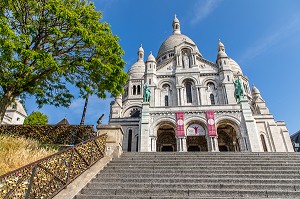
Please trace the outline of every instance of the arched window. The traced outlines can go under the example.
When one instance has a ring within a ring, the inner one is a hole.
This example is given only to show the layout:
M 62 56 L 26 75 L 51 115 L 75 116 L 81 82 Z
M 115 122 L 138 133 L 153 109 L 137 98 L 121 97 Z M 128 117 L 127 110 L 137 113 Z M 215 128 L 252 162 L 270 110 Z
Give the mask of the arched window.
M 134 84 L 133 89 L 133 95 L 136 95 L 136 86 Z
M 213 94 L 211 92 L 210 97 L 211 105 L 215 105 L 215 99 Z
M 185 85 L 186 93 L 187 103 L 192 103 L 192 90 L 191 86 L 192 86 L 190 82 L 187 82 Z
M 129 129 L 128 134 L 128 144 L 127 151 L 131 151 L 132 137 L 132 131 L 133 130 Z
M 140 85 L 138 85 L 137 88 L 137 95 L 140 95 Z
M 165 95 L 165 106 L 169 106 L 168 95 Z
M 267 148 L 264 136 L 262 133 L 260 136 L 263 148 L 264 152 L 267 152 L 268 151 Z

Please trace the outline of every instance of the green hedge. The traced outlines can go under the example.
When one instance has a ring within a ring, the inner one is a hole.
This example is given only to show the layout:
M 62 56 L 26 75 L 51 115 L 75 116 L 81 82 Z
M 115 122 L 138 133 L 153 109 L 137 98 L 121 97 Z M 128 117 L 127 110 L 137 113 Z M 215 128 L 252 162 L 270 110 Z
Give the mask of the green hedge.
M 96 136 L 96 132 L 94 131 L 93 126 L 69 125 L 0 125 L 0 134 L 6 134 L 16 136 L 22 136 L 26 138 L 30 138 L 38 140 L 43 143 L 51 144 L 68 145 L 78 144 L 78 143 Z

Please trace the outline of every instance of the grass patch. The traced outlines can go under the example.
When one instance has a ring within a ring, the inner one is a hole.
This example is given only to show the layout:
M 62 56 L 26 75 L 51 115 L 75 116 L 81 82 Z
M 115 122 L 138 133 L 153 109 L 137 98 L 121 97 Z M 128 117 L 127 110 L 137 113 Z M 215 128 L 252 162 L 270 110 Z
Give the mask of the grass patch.
M 0 135 L 0 176 L 8 172 L 16 169 L 38 160 L 54 153 L 58 151 L 55 147 L 50 147 L 45 145 L 41 145 L 38 141 L 31 139 L 26 139 L 21 137 L 17 137 L 6 135 Z

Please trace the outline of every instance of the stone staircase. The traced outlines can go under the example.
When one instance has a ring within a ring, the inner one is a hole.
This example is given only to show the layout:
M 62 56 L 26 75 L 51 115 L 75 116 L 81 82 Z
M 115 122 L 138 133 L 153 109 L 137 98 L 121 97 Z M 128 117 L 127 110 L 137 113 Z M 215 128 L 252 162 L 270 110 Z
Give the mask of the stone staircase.
M 74 198 L 79 199 L 99 199 L 103 198 L 108 199 L 155 199 L 162 198 L 166 199 L 171 198 L 213 198 L 217 199 L 232 198 L 300 198 L 300 154 L 296 153 L 218 153 L 206 152 L 182 153 L 170 152 L 158 153 L 126 153 L 122 154 L 121 158 L 113 160 Z

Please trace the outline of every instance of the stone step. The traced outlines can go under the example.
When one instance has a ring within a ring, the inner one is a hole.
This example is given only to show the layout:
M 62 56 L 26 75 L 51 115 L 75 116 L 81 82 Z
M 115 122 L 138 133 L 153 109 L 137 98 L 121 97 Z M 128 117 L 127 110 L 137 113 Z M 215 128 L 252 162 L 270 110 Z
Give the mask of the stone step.
M 117 195 L 122 196 L 134 196 L 138 195 L 145 196 L 166 196 L 187 197 L 191 196 L 193 197 L 216 196 L 220 196 L 224 197 L 229 195 L 233 197 L 252 197 L 263 198 L 270 197 L 295 198 L 299 198 L 300 191 L 289 191 L 267 190 L 245 190 L 239 189 L 241 190 L 219 189 L 140 189 L 136 188 L 122 189 L 115 188 L 105 189 L 97 189 L 85 188 L 80 192 L 86 195 L 109 196 Z
M 215 197 L 207 196 L 203 197 L 199 196 L 195 197 L 190 196 L 188 197 L 167 196 L 141 196 L 143 195 L 137 196 L 133 196 L 115 195 L 114 196 L 108 195 L 103 195 L 105 196 L 97 195 L 90 195 L 80 194 L 82 195 L 78 195 L 73 199 L 188 199 L 186 198 L 191 199 L 241 199 L 245 198 L 250 199 L 257 199 L 257 197 L 253 198 L 254 197 L 230 197 L 226 196 L 222 197 Z M 274 198 L 268 197 L 268 199 L 276 199 Z M 262 197 L 260 198 L 262 199 Z
M 204 160 L 194 159 L 188 160 L 190 159 L 176 160 L 172 160 L 165 158 L 167 159 L 155 160 L 156 159 L 151 160 L 151 164 L 180 164 L 184 163 L 195 164 L 213 164 L 220 163 L 224 165 L 225 164 L 267 164 L 265 163 L 272 164 L 294 164 L 296 165 L 300 163 L 300 159 L 299 161 L 289 160 L 221 160 L 223 159 L 217 160 Z M 131 164 L 148 164 L 150 160 L 117 160 L 110 163 L 108 164 Z
M 233 199 L 242 198 L 254 199 L 263 198 L 300 198 L 300 154 L 294 153 L 220 153 L 206 152 L 184 153 L 173 152 L 169 153 L 142 153 L 123 153 L 120 159 L 115 159 L 111 162 L 99 173 L 89 183 L 76 197 L 76 199 L 99 199 L 104 198 L 121 199 L 174 199 L 185 198 L 200 199 L 204 198 L 211 199 L 225 199 L 229 198 Z
M 178 162 L 182 161 L 189 162 L 232 162 L 262 162 L 281 163 L 286 163 L 286 162 L 299 164 L 300 163 L 300 159 L 298 160 L 286 159 L 282 158 L 278 159 L 258 159 L 260 160 L 254 159 L 241 159 L 237 158 L 233 159 L 227 158 L 226 159 L 220 158 L 214 158 L 216 159 L 208 158 L 179 158 L 175 159 L 166 157 L 165 158 L 161 158 L 145 159 L 120 159 L 113 162 L 115 163 L 126 162 L 137 162 L 146 163 L 151 161 L 152 162 Z
M 196 156 L 203 157 L 215 157 L 213 156 L 220 157 L 257 157 L 255 156 L 262 157 L 267 157 L 265 156 L 272 157 L 300 157 L 300 154 L 292 152 L 288 153 L 284 152 L 279 152 L 271 153 L 273 152 L 263 153 L 257 153 L 253 152 L 249 153 L 241 152 L 184 152 L 180 153 L 176 152 L 124 152 L 121 158 L 130 157 L 136 157 L 134 158 L 141 157 L 157 157 L 166 156 L 171 157 L 169 156 L 184 157 Z
M 219 189 L 238 190 L 242 189 L 243 190 L 270 190 L 293 191 L 300 191 L 300 185 L 288 184 L 248 184 L 216 183 L 118 183 L 118 184 L 111 182 L 92 182 L 87 185 L 87 188 L 96 189 L 108 189 L 113 187 L 117 189 L 129 189 L 133 187 L 135 188 L 142 189 L 195 189 L 199 188 L 204 189 Z
M 105 178 L 114 178 L 112 177 L 119 178 L 133 178 L 131 177 L 140 178 L 202 178 L 200 177 L 206 178 L 210 177 L 225 178 L 245 178 L 256 179 L 260 178 L 265 179 L 300 179 L 300 175 L 298 174 L 280 174 L 276 173 L 270 174 L 246 174 L 242 173 L 238 174 L 218 174 L 212 173 L 208 174 L 188 173 L 138 173 L 134 174 L 128 173 L 100 173 L 96 175 L 98 176 L 96 177 Z
M 178 172 L 183 171 L 194 171 L 196 172 L 202 170 L 214 171 L 221 170 L 226 170 L 230 171 L 234 170 L 241 171 L 239 170 L 258 171 L 273 171 L 277 172 L 289 170 L 299 174 L 300 166 L 294 167 L 296 166 L 284 166 L 286 167 L 278 166 L 258 166 L 254 167 L 250 165 L 246 165 L 237 167 L 233 167 L 229 165 L 228 166 L 224 166 L 220 165 L 219 166 L 209 165 L 206 166 L 202 165 L 197 165 L 186 167 L 188 166 L 134 166 L 126 166 L 128 167 L 113 165 L 115 166 L 111 166 L 105 167 L 105 168 L 102 172 L 108 171 L 109 172 L 116 172 L 120 171 L 125 172 L 139 172 L 140 170 L 144 170 L 150 172 L 155 171 L 159 172 L 160 171 L 165 171 L 169 172 L 169 171 L 173 172 L 178 171 Z
M 107 165 L 110 166 L 119 166 L 123 167 L 143 166 L 201 166 L 199 165 L 208 166 L 212 165 L 227 166 L 232 166 L 237 167 L 250 165 L 248 166 L 292 166 L 299 167 L 300 165 L 299 163 L 292 163 L 288 162 L 282 163 L 278 163 L 260 162 L 261 163 L 251 162 L 246 163 L 242 162 L 237 162 L 233 163 L 227 162 L 225 163 L 221 162 L 217 164 L 216 163 L 200 162 L 182 162 L 178 161 L 180 162 L 175 162 L 169 163 L 171 162 L 157 163 L 152 162 L 144 163 L 140 163 L 136 162 L 130 163 L 131 162 L 125 163 L 120 162 L 118 163 L 112 162 Z
M 296 185 L 300 184 L 300 179 L 265 179 L 257 178 L 259 179 L 239 178 L 233 178 L 235 177 L 227 178 L 221 178 L 213 177 L 203 178 L 205 177 L 197 178 L 183 178 L 185 179 L 179 178 L 134 178 L 136 177 L 128 178 L 118 178 L 114 177 L 108 178 L 100 178 L 100 176 L 97 178 L 93 178 L 90 183 L 100 183 L 104 182 L 111 183 L 137 183 L 135 184 L 144 183 L 168 183 L 166 184 L 173 183 L 197 183 L 214 183 L 241 184 L 281 184 Z
M 240 169 L 240 168 L 228 170 L 222 168 L 214 169 L 215 170 L 209 169 L 201 169 L 197 168 L 193 169 L 185 169 L 187 168 L 181 169 L 153 169 L 136 169 L 126 168 L 112 169 L 108 168 L 110 169 L 106 169 L 101 173 L 103 174 L 124 173 L 136 174 L 143 173 L 150 173 L 148 174 L 155 173 L 168 173 L 173 174 L 180 173 L 189 174 L 187 173 L 207 174 L 209 173 L 214 174 L 243 174 L 241 173 L 248 174 L 274 174 L 274 172 L 281 174 L 299 174 L 299 170 L 275 170 L 277 171 L 271 170 L 252 170 Z

